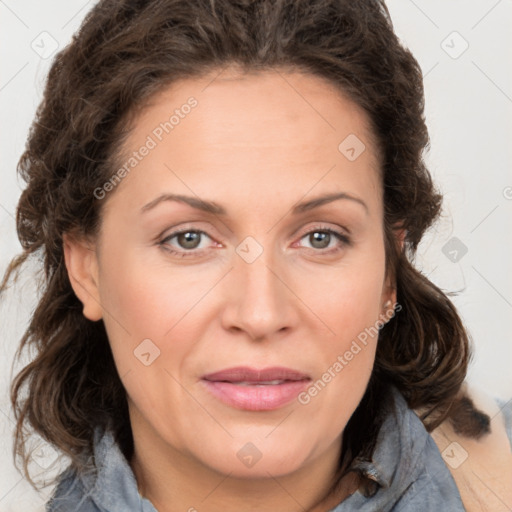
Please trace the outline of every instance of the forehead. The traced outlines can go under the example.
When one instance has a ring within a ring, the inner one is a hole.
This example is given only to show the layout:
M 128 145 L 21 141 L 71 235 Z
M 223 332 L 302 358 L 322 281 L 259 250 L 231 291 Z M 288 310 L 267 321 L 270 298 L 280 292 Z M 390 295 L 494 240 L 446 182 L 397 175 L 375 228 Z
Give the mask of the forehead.
M 150 99 L 132 124 L 133 130 L 128 140 L 130 144 L 137 143 L 140 138 L 157 130 L 156 135 L 173 140 L 178 148 L 185 139 L 189 148 L 196 140 L 197 146 L 223 149 L 243 146 L 247 148 L 304 150 L 306 144 L 313 153 L 318 149 L 325 153 L 337 155 L 340 143 L 351 135 L 356 135 L 366 146 L 374 166 L 379 167 L 370 120 L 367 113 L 331 82 L 312 74 L 295 71 L 277 69 L 243 73 L 233 66 L 199 77 L 179 80 L 164 88 Z M 158 126 L 167 122 L 176 111 L 170 133 L 163 129 L 158 134 Z M 191 110 L 187 105 L 191 97 L 198 105 Z
M 124 145 L 124 161 L 151 139 L 151 149 L 118 188 L 123 188 L 130 181 L 133 193 L 155 193 L 155 182 L 165 181 L 167 185 L 192 188 L 196 193 L 210 192 L 212 186 L 221 184 L 224 191 L 240 191 L 241 187 L 256 189 L 268 187 L 271 182 L 276 188 L 302 195 L 308 191 L 303 188 L 322 180 L 327 187 L 343 180 L 351 185 L 359 181 L 360 188 L 369 187 L 375 190 L 379 174 L 379 158 L 367 114 L 330 82 L 314 75 L 300 72 L 278 70 L 241 74 L 237 70 L 227 69 L 199 77 L 176 81 L 153 96 L 144 106 L 131 124 L 131 131 Z M 177 183 L 177 175 L 184 178 L 185 183 Z

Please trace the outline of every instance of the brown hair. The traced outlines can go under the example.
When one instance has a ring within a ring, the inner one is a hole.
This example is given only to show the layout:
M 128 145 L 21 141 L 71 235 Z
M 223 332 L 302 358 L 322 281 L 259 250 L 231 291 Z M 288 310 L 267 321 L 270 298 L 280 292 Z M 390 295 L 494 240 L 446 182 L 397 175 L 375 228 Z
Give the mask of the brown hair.
M 351 457 L 371 457 L 389 385 L 396 385 L 411 407 L 422 411 L 421 418 L 429 432 L 449 416 L 451 407 L 458 402 L 470 355 L 468 336 L 450 299 L 412 265 L 421 236 L 440 214 L 441 197 L 433 185 L 422 156 L 429 140 L 425 123 L 422 74 L 417 62 L 396 36 L 383 0 L 255 0 L 101 0 L 88 14 L 71 43 L 56 55 L 48 76 L 43 100 L 38 110 L 17 169 L 27 184 L 17 207 L 17 230 L 24 252 L 12 260 L 0 289 L 4 291 L 14 270 L 17 276 L 28 256 L 38 255 L 42 261 L 41 297 L 18 349 L 18 355 L 31 346 L 37 351 L 34 359 L 16 376 L 10 393 L 17 421 L 14 449 L 30 481 L 25 428 L 36 432 L 70 458 L 72 467 L 80 471 L 91 454 L 94 427 L 111 428 L 128 458 L 132 445 L 125 391 L 116 370 L 103 322 L 91 322 L 82 315 L 82 306 L 72 290 L 64 262 L 62 236 L 68 231 L 94 237 L 100 224 L 102 202 L 92 192 L 104 184 L 118 167 L 119 151 L 127 131 L 127 121 L 151 96 L 177 79 L 197 77 L 235 63 L 245 72 L 292 68 L 321 77 L 333 83 L 368 114 L 381 154 L 387 270 L 396 278 L 398 302 L 403 309 L 380 331 L 374 370 L 366 392 L 344 431 L 344 446 L 349 446 Z M 464 430 L 476 436 L 488 429 L 488 417 L 476 428 Z M 395 229 L 405 229 L 404 250 L 396 244 Z M 471 413 L 459 421 L 471 423 Z

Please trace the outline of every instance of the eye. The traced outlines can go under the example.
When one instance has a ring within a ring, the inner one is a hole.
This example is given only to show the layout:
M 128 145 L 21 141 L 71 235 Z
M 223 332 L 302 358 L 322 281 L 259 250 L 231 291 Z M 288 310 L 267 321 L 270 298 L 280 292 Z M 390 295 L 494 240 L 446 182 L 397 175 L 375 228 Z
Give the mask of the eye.
M 326 252 L 335 252 L 347 245 L 351 245 L 348 236 L 331 228 L 317 227 L 302 236 L 300 240 L 305 240 L 310 246 L 306 248 L 315 249 L 321 251 L 328 249 L 333 249 Z
M 200 251 L 209 245 L 204 243 L 205 239 L 211 239 L 208 234 L 200 230 L 187 229 L 175 232 L 173 232 L 158 243 L 166 250 L 173 254 L 178 254 L 183 257 L 190 256 Z

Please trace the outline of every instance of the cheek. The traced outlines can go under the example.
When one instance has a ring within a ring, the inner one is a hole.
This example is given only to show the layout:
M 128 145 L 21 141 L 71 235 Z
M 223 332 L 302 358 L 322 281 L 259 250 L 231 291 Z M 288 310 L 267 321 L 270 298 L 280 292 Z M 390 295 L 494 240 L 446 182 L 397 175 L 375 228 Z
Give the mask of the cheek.
M 118 373 L 130 399 L 144 418 L 152 418 L 154 422 L 164 421 L 159 427 L 166 431 L 165 420 L 169 412 L 195 403 L 183 394 L 177 382 L 182 380 L 180 372 L 189 355 L 194 349 L 207 320 L 201 298 L 211 285 L 207 277 L 181 271 L 170 273 L 168 268 L 153 268 L 121 256 L 111 260 L 116 263 L 103 268 L 101 302 L 108 313 L 103 317 Z
M 373 365 L 378 337 L 382 286 L 381 281 L 354 274 L 332 285 L 337 288 L 327 299 L 323 298 L 317 305 L 325 318 L 329 328 L 335 334 L 318 339 L 322 348 L 324 365 L 323 372 L 319 377 L 323 383 L 329 384 L 332 399 L 342 398 L 350 400 L 355 391 L 357 397 L 363 390 L 370 376 Z
M 315 417 L 317 431 L 324 433 L 318 445 L 326 447 L 342 432 L 363 396 L 372 373 L 377 345 L 382 283 L 380 277 L 366 275 L 354 272 L 330 284 L 334 289 L 329 295 L 318 300 L 317 306 L 325 317 L 330 330 L 334 331 L 335 336 L 324 336 L 317 340 L 316 350 L 321 353 L 322 365 L 310 386 L 298 397 L 298 401 L 305 409 L 310 417 Z
M 358 259 L 357 263 L 347 265 L 338 269 L 322 279 L 308 278 L 309 297 L 312 308 L 316 311 L 332 333 L 318 339 L 316 349 L 322 353 L 323 367 L 316 380 L 304 396 L 303 405 L 310 403 L 314 410 L 327 419 L 344 404 L 341 409 L 351 414 L 361 399 L 371 374 L 374 362 L 382 310 L 382 296 L 385 274 L 384 249 L 376 246 L 373 252 L 368 251 L 369 257 Z M 347 420 L 336 416 L 336 424 Z
M 151 356 L 160 350 L 162 355 L 169 340 L 173 340 L 173 351 L 176 361 L 180 361 L 180 353 L 190 349 L 184 342 L 192 337 L 192 332 L 187 334 L 187 330 L 199 329 L 198 318 L 194 313 L 202 298 L 215 281 L 216 276 L 181 269 L 170 272 L 169 268 L 162 265 L 155 267 L 145 265 L 134 257 L 123 256 L 123 254 L 112 254 L 113 257 L 105 258 L 100 275 L 100 297 L 104 311 L 104 322 L 120 375 L 130 370 L 139 370 L 141 361 L 137 359 L 138 352 L 147 347 Z M 196 321 L 192 324 L 187 320 L 192 316 Z M 155 365 L 161 364 L 161 360 L 155 359 Z
M 382 298 L 385 273 L 384 268 L 384 257 L 377 256 L 373 258 L 362 258 L 355 264 L 349 264 L 324 274 L 309 277 L 304 288 L 305 296 L 315 310 L 337 337 L 345 341 L 356 336 L 366 328 L 375 324 L 382 312 Z

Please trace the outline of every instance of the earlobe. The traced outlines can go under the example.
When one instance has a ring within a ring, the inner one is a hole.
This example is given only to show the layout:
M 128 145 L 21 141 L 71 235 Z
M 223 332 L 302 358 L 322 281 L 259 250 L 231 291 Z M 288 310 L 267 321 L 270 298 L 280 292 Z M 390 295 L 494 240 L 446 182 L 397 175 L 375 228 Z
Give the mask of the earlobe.
M 384 303 L 382 307 L 382 311 L 381 315 L 385 318 L 386 322 L 386 324 L 388 320 L 394 316 L 395 307 L 397 303 L 396 298 L 396 293 L 394 290 L 391 294 L 390 298 Z
M 97 321 L 101 319 L 103 315 L 102 309 L 99 298 L 98 264 L 96 251 L 94 245 L 86 241 L 74 237 L 68 234 L 63 234 L 63 249 L 66 267 L 69 279 L 76 296 L 83 303 L 83 315 L 91 321 Z

